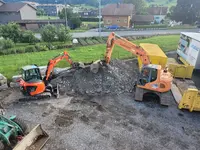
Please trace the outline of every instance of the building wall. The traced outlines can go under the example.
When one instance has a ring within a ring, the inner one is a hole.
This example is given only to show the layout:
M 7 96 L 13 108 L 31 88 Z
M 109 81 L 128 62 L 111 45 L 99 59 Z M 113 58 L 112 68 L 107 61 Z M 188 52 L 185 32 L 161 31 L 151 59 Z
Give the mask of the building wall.
M 0 1 L 0 5 L 1 7 L 4 3 Z
M 104 26 L 117 25 L 121 27 L 129 27 L 130 25 L 130 16 L 103 16 L 103 18 Z
M 20 13 L 21 15 L 21 19 L 24 20 L 33 20 L 37 19 L 36 12 L 36 10 L 28 5 L 26 5 L 22 8 L 21 7 Z
M 158 22 L 156 23 L 161 23 L 162 20 L 165 20 L 165 15 L 154 15 L 154 21 Z
M 2 24 L 6 24 L 13 21 L 17 21 L 21 20 L 21 17 L 20 12 L 0 12 L 0 23 Z

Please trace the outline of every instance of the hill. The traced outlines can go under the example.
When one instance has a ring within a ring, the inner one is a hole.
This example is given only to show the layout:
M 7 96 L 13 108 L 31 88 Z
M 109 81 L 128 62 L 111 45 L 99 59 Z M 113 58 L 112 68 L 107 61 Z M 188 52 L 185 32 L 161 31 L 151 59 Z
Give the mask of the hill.
M 146 1 L 149 6 L 152 5 L 158 5 L 169 6 L 176 5 L 177 0 L 146 0 Z M 93 6 L 98 6 L 98 1 L 96 0 L 66 0 L 66 3 L 69 4 L 85 4 Z M 29 0 L 27 1 L 32 1 L 34 2 L 46 4 L 61 3 L 63 4 L 64 2 L 64 0 Z M 103 6 L 104 5 L 111 3 L 116 3 L 122 1 L 120 0 L 101 0 Z M 3 0 L 6 2 L 17 2 L 22 1 L 24 0 Z

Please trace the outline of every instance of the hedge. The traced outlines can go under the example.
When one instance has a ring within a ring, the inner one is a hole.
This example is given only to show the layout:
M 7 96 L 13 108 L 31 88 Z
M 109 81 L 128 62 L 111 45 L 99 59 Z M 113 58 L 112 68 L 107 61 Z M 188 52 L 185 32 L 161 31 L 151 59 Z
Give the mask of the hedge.
M 135 25 L 134 28 L 137 29 L 141 29 L 154 28 L 167 28 L 167 25 Z
M 91 39 L 87 39 L 86 37 L 85 41 L 90 45 L 93 45 L 94 44 Z
M 99 18 L 80 18 L 81 21 L 86 22 L 98 22 L 99 20 Z M 102 22 L 102 19 L 101 20 Z
M 83 46 L 86 46 L 88 44 L 82 39 L 78 39 L 80 44 Z

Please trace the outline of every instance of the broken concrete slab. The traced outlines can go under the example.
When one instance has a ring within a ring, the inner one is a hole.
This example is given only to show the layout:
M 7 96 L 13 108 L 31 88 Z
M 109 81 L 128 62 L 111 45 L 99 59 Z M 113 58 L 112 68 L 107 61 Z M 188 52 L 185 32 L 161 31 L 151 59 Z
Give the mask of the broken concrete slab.
M 16 75 L 12 77 L 12 82 L 16 83 L 21 77 L 22 79 L 22 75 Z
M 4 84 L 0 86 L 0 90 L 4 90 L 8 88 L 8 85 L 6 84 Z
M 12 88 L 16 87 L 20 87 L 19 83 L 17 82 L 10 82 L 10 87 Z

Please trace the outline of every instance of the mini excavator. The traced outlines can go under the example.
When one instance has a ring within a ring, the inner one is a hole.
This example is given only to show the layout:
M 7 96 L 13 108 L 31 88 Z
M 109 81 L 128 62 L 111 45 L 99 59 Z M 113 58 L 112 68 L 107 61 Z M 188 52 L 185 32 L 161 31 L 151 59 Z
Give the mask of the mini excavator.
M 137 81 L 136 82 L 135 100 L 142 101 L 143 99 L 144 94 L 149 93 L 154 93 L 159 96 L 160 102 L 161 104 L 165 105 L 169 105 L 169 100 L 167 99 L 168 95 L 167 93 L 170 91 L 172 83 L 173 78 L 171 74 L 166 68 L 164 70 L 160 65 L 152 64 L 151 63 L 149 57 L 146 51 L 141 47 L 140 47 L 124 38 L 119 36 L 114 33 L 111 33 L 108 38 L 107 42 L 105 58 L 104 63 L 109 64 L 111 60 L 112 53 L 115 45 L 117 45 L 130 52 L 140 58 L 142 62 L 142 68 L 138 69 L 140 70 Z
M 50 81 L 52 77 L 52 72 L 55 65 L 59 62 L 64 59 L 70 64 L 72 68 L 75 67 L 76 67 L 77 63 L 73 63 L 73 62 L 70 58 L 69 54 L 65 51 L 63 53 L 50 60 L 49 61 L 44 78 L 42 78 L 39 67 L 36 65 L 32 65 L 24 66 L 22 69 L 22 78 L 19 80 L 21 92 L 26 96 L 30 96 L 31 98 L 36 97 L 36 98 L 51 97 L 52 95 L 57 96 L 59 92 L 57 87 L 52 87 L 52 84 L 51 86 Z

